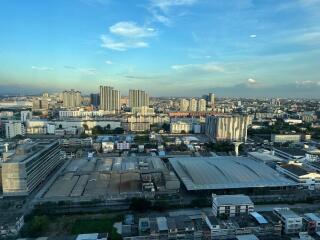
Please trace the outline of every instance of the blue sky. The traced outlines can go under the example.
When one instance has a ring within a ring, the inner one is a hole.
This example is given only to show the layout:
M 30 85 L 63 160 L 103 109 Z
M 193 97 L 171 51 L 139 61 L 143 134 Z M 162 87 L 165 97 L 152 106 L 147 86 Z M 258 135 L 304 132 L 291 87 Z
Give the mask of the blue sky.
M 20 93 L 42 91 L 58 91 L 64 89 L 75 88 L 85 93 L 97 92 L 100 84 L 111 85 L 119 89 L 126 95 L 129 88 L 138 88 L 145 89 L 155 96 L 183 96 L 200 95 L 212 91 L 221 96 L 237 96 L 318 97 L 320 88 L 320 0 L 134 0 L 5 0 L 0 1 L 0 93 Z

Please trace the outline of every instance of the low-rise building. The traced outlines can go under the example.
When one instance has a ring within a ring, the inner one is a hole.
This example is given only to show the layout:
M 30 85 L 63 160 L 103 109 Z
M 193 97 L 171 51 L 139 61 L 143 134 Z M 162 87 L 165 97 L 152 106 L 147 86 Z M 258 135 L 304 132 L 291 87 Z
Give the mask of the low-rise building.
M 294 234 L 299 233 L 303 226 L 302 221 L 302 217 L 297 214 L 294 212 L 289 208 L 275 208 L 273 212 L 281 221 L 283 225 L 283 233 L 286 234 Z
M 294 142 L 296 143 L 301 142 L 301 138 L 302 138 L 301 134 L 272 134 L 271 137 L 271 141 L 275 143 L 281 143 L 290 142 Z
M 306 156 L 306 151 L 302 149 L 297 148 L 285 147 L 275 147 L 273 150 L 275 154 L 275 155 L 287 160 L 300 159 Z
M 217 195 L 213 194 L 212 197 L 212 209 L 214 216 L 225 216 L 230 217 L 242 215 L 248 215 L 249 213 L 254 211 L 254 205 L 250 198 L 248 196 L 244 195 Z
M 170 123 L 170 132 L 173 133 L 179 134 L 182 133 L 189 133 L 193 130 L 192 123 L 185 122 L 179 121 L 178 122 L 174 122 Z
M 124 122 L 123 121 L 122 126 L 126 131 L 137 132 L 141 132 L 150 131 L 150 123 L 148 122 Z
M 306 213 L 305 215 L 304 213 L 303 219 L 304 231 L 308 232 L 309 234 L 313 234 L 319 231 L 320 229 L 320 216 L 318 214 L 312 213 Z
M 306 188 L 310 190 L 315 190 L 320 189 L 320 174 L 316 172 L 312 171 L 309 171 L 303 167 L 302 163 L 288 162 L 290 163 L 286 164 L 277 165 L 276 169 L 283 174 L 292 179 L 296 182 L 298 183 L 305 188 Z

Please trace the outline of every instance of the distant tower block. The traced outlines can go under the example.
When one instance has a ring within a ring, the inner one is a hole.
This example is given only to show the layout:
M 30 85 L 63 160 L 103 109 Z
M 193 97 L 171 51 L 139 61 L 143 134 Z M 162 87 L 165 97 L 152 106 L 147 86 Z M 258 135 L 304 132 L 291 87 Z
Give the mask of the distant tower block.
M 233 142 L 234 147 L 235 147 L 234 151 L 235 151 L 236 156 L 239 156 L 239 146 L 244 142 Z
M 5 152 L 8 152 L 8 148 L 9 144 L 7 143 L 4 144 L 5 150 Z

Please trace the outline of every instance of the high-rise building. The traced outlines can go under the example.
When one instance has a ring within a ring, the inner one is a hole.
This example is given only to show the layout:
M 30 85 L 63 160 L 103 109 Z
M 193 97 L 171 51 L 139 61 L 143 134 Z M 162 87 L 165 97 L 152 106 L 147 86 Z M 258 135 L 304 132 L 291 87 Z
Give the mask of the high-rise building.
M 18 135 L 24 136 L 25 134 L 25 129 L 24 124 L 23 124 L 19 121 L 11 121 L 5 124 L 5 134 L 6 138 L 12 138 Z
M 48 110 L 49 106 L 49 104 L 47 99 L 40 98 L 36 98 L 34 99 L 33 100 L 33 104 L 32 109 L 33 111 L 42 110 Z
M 5 196 L 25 196 L 29 194 L 48 177 L 51 172 L 61 163 L 63 159 L 60 150 L 60 146 L 58 140 L 50 143 L 46 142 L 26 143 L 18 146 L 14 155 L 5 156 L 2 164 L 3 194 Z
M 248 126 L 251 121 L 250 116 L 246 115 L 222 115 L 218 116 L 206 116 L 205 131 L 207 136 L 213 141 L 238 141 L 245 142 L 247 138 L 247 132 Z
M 198 111 L 203 111 L 201 112 L 206 111 L 206 100 L 204 99 L 199 99 L 198 102 Z
M 180 111 L 188 111 L 189 107 L 189 101 L 186 99 L 181 99 L 180 102 Z
M 100 86 L 100 109 L 106 111 L 119 111 L 121 110 L 120 99 L 120 92 L 119 90 L 115 90 L 113 87 L 107 86 Z
M 76 107 L 82 106 L 81 105 L 82 98 L 81 96 L 81 92 L 77 91 L 73 90 L 67 91 L 62 92 L 63 107 L 71 108 Z
M 209 93 L 208 98 L 208 105 L 212 107 L 214 107 L 215 103 L 215 95 L 213 93 Z
M 197 111 L 198 103 L 198 101 L 194 98 L 193 98 L 189 100 L 189 111 L 193 112 Z
M 32 111 L 21 111 L 20 115 L 21 113 L 21 122 L 23 122 L 23 123 L 30 119 L 32 119 Z
M 147 93 L 145 91 L 139 90 L 130 89 L 129 92 L 129 106 L 132 107 L 130 108 L 137 107 L 149 106 L 149 97 Z
M 100 104 L 100 95 L 97 93 L 93 93 L 95 94 L 90 94 L 90 104 L 95 107 L 98 107 Z

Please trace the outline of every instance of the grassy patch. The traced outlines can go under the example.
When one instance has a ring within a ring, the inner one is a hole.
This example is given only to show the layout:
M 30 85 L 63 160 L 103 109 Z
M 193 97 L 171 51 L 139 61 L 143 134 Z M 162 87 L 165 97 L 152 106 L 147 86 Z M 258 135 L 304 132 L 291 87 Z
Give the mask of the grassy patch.
M 109 233 L 112 239 L 121 239 L 120 235 L 118 235 L 115 228 L 113 228 L 113 224 L 122 220 L 122 216 L 113 215 L 97 214 L 78 214 L 76 215 L 47 216 L 45 215 L 34 215 L 27 218 L 26 223 L 20 234 L 21 237 L 57 236 L 76 235 L 86 233 Z

